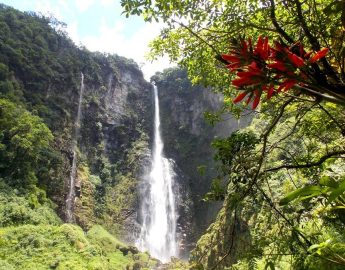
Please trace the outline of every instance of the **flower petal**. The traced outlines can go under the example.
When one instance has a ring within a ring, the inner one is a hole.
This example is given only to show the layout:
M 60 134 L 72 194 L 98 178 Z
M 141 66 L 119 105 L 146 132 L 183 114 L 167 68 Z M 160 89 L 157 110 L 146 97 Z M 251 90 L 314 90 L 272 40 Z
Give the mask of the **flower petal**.
M 274 86 L 272 85 L 271 84 L 267 91 L 267 99 L 269 99 L 273 96 L 274 92 Z
M 221 55 L 223 59 L 231 63 L 235 62 L 237 62 L 235 63 L 240 62 L 240 58 L 237 56 L 224 54 L 222 55 Z
M 323 48 L 323 49 L 317 52 L 309 61 L 311 63 L 313 63 L 317 61 L 321 58 L 326 57 L 324 56 L 328 53 L 329 49 L 327 48 Z
M 251 92 L 246 101 L 247 106 L 250 102 L 254 94 L 255 93 Z
M 249 85 L 255 84 L 258 82 L 254 80 L 253 81 L 252 77 L 241 77 L 234 79 L 232 82 L 233 85 L 239 87 Z
M 297 85 L 297 81 L 296 81 L 292 79 L 286 79 L 285 81 L 281 83 L 281 84 L 277 90 L 277 92 L 279 92 L 283 90 L 284 91 L 286 91 L 293 87 L 296 83 Z
M 270 68 L 273 68 L 278 70 L 281 71 L 287 71 L 287 69 L 284 63 L 280 61 L 275 61 L 277 62 L 266 65 Z
M 300 57 L 295 54 L 292 53 L 288 51 L 287 55 L 289 59 L 296 67 L 300 67 L 304 65 L 304 60 Z
M 256 94 L 256 95 L 252 104 L 252 108 L 253 110 L 256 109 L 256 108 L 258 105 L 260 101 L 260 97 L 261 95 L 260 94 Z
M 232 102 L 237 103 L 243 100 L 247 94 L 247 92 L 241 92 L 237 97 L 232 100 L 234 101 Z

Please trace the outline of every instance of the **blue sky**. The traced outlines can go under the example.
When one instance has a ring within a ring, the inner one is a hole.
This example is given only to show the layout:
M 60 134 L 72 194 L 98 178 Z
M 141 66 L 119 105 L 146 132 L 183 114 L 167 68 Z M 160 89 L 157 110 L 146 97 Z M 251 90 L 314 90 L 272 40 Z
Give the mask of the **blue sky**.
M 110 53 L 115 53 L 135 60 L 141 67 L 147 79 L 157 71 L 162 70 L 170 65 L 166 57 L 152 63 L 145 61 L 145 55 L 148 51 L 148 42 L 157 36 L 162 25 L 155 23 L 145 23 L 142 18 L 134 16 L 127 18 L 121 14 L 122 10 L 120 4 L 120 0 L 0 0 L 1 3 L 11 6 L 22 11 L 32 11 L 44 13 L 50 13 L 63 22 L 67 23 L 67 31 L 76 44 L 82 44 L 92 51 L 100 51 Z

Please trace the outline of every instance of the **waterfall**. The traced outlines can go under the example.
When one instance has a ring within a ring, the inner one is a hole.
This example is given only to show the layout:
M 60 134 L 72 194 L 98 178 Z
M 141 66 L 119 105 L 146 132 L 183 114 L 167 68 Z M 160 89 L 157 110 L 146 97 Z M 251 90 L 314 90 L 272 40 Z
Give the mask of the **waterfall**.
M 75 196 L 75 181 L 77 169 L 77 152 L 78 140 L 80 128 L 80 122 L 82 111 L 82 109 L 81 111 L 84 88 L 84 76 L 82 72 L 81 74 L 81 78 L 80 89 L 78 107 L 77 114 L 77 118 L 75 124 L 74 136 L 72 144 L 73 151 L 73 155 L 72 166 L 70 175 L 69 190 L 66 201 L 66 221 L 70 223 L 73 222 L 73 212 Z
M 173 165 L 171 161 L 163 156 L 163 143 L 160 132 L 160 125 L 159 104 L 157 87 L 153 84 L 154 90 L 155 107 L 154 126 L 154 141 L 151 171 L 141 190 L 142 200 L 141 204 L 142 224 L 140 235 L 137 244 L 140 250 L 148 250 L 152 256 L 164 262 L 168 262 L 171 256 L 178 256 L 176 237 L 176 229 L 177 217 L 175 197 L 173 192 L 174 180 L 174 176 Z

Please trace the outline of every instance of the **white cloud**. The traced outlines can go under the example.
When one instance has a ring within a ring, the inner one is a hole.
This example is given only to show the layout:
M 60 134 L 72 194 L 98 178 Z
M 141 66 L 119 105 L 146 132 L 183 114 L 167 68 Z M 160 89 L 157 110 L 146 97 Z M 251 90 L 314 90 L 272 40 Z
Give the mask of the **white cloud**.
M 160 71 L 169 66 L 171 66 L 167 58 L 163 58 L 158 61 L 154 61 L 153 63 L 147 62 L 144 55 L 149 51 L 148 45 L 151 40 L 159 34 L 162 25 L 157 23 L 145 24 L 140 28 L 130 37 L 124 33 L 126 32 L 125 25 L 126 21 L 123 19 L 117 22 L 114 27 L 109 27 L 103 18 L 101 25 L 99 36 L 89 36 L 82 39 L 81 41 L 90 51 L 100 51 L 110 53 L 115 53 L 122 56 L 134 59 L 140 66 L 143 62 L 142 70 L 144 73 L 146 79 L 153 75 L 156 71 Z
M 80 30 L 82 26 L 78 20 L 78 12 L 84 12 L 93 5 L 99 4 L 106 8 L 110 8 L 112 4 L 119 5 L 115 0 L 89 0 L 57 0 L 54 5 L 51 0 L 37 0 L 35 10 L 46 14 L 51 13 L 58 19 L 62 21 L 67 21 L 67 26 L 66 30 L 73 41 L 78 45 L 81 43 L 87 47 L 90 51 L 97 51 L 117 54 L 132 59 L 138 63 L 144 73 L 146 79 L 148 79 L 157 71 L 161 71 L 165 68 L 171 66 L 167 57 L 158 60 L 151 63 L 145 59 L 145 54 L 149 51 L 148 44 L 153 39 L 159 34 L 162 25 L 158 23 L 148 23 L 140 25 L 132 35 L 129 35 L 128 29 L 131 29 L 130 25 L 133 21 L 125 18 L 116 16 L 110 20 L 106 18 L 101 19 L 97 33 L 90 33 L 86 36 L 81 36 Z M 71 2 L 77 10 L 71 8 Z M 113 26 L 108 23 L 116 21 Z M 69 20 L 73 18 L 72 22 Z M 64 19 L 61 14 L 65 17 Z
M 39 12 L 45 15 L 52 15 L 56 18 L 60 20 L 64 17 L 61 15 L 61 11 L 59 7 L 59 6 L 52 5 L 51 1 L 47 0 L 40 0 L 36 2 L 35 11 Z
M 78 33 L 78 24 L 75 20 L 74 22 L 68 24 L 66 30 L 69 36 L 74 42 L 75 44 L 79 45 L 81 43 Z
M 75 0 L 75 4 L 79 11 L 82 12 L 86 11 L 90 6 L 94 4 L 95 0 Z

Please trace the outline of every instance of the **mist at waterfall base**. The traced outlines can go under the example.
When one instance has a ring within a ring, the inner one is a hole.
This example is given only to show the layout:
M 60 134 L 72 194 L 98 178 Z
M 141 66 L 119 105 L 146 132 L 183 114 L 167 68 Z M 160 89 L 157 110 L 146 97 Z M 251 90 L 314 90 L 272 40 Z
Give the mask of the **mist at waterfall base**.
M 139 249 L 143 251 L 148 251 L 151 255 L 164 263 L 169 262 L 171 257 L 178 257 L 176 230 L 177 221 L 176 200 L 174 193 L 174 174 L 172 161 L 163 156 L 163 143 L 160 132 L 160 120 L 158 92 L 157 87 L 153 84 L 154 92 L 155 109 L 154 124 L 154 139 L 151 169 L 142 186 L 140 191 L 142 199 L 141 204 L 141 212 L 142 222 L 140 235 L 136 244 Z
M 82 72 L 81 74 L 81 78 L 80 89 L 78 106 L 76 122 L 75 123 L 74 137 L 72 142 L 73 144 L 73 155 L 71 171 L 70 175 L 69 190 L 66 201 L 66 222 L 70 223 L 73 222 L 73 211 L 75 196 L 75 182 L 77 167 L 77 154 L 78 140 L 80 128 L 80 123 L 82 112 L 81 108 L 82 106 L 83 95 L 84 89 L 84 76 Z

